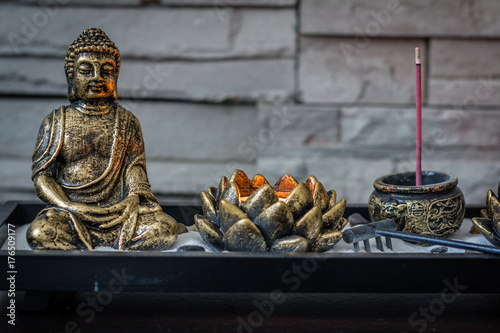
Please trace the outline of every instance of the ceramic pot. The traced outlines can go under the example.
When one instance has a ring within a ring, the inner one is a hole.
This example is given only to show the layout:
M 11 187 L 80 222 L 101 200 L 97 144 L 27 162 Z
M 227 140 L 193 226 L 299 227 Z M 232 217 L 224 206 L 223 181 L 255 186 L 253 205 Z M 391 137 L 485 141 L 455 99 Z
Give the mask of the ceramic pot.
M 369 212 L 372 220 L 377 221 L 390 218 L 396 220 L 397 230 L 418 234 L 440 236 L 445 236 L 455 232 L 460 228 L 465 214 L 465 203 L 463 193 L 457 186 L 458 181 L 457 177 L 446 173 L 429 171 L 423 171 L 422 176 L 422 186 L 415 186 L 415 172 L 397 173 L 384 176 L 377 179 L 373 184 L 375 188 L 369 199 Z

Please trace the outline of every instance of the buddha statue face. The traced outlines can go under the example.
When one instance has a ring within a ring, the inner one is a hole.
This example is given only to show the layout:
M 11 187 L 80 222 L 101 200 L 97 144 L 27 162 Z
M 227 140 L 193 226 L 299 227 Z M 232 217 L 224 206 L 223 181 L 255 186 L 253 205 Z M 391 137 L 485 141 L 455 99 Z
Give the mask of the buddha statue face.
M 70 45 L 66 53 L 65 60 L 65 71 L 68 84 L 68 97 L 71 102 L 82 100 L 94 103 L 97 103 L 108 100 L 116 100 L 117 96 L 116 86 L 120 65 L 120 56 L 118 48 L 115 45 L 101 29 L 91 28 L 83 31 L 81 35 Z
M 96 52 L 84 52 L 77 55 L 75 59 L 74 66 L 73 78 L 71 82 L 75 100 L 82 100 L 90 102 L 99 102 L 107 100 L 116 100 L 117 67 L 115 56 L 106 53 Z

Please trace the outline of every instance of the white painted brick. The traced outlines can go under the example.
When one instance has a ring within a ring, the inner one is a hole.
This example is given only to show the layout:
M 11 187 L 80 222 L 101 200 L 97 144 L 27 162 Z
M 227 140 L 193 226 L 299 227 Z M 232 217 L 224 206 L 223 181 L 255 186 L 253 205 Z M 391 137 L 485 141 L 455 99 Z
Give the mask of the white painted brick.
M 296 26 L 297 22 L 295 10 L 291 9 L 270 9 L 266 10 L 256 9 L 247 9 L 243 10 L 235 10 L 231 12 L 231 16 L 232 24 L 231 28 L 232 44 L 231 49 L 223 52 L 209 52 L 204 55 L 207 57 L 229 56 L 238 57 L 288 57 L 293 58 L 296 51 L 295 45 L 296 41 Z
M 146 145 L 148 159 L 164 160 L 221 161 L 227 161 L 234 160 L 246 162 L 251 162 L 255 161 L 255 156 L 249 156 L 241 151 L 240 146 L 251 141 L 257 135 L 255 107 L 249 106 L 213 105 L 179 103 L 146 103 L 142 102 L 131 110 L 140 120 Z M 126 106 L 126 100 L 122 104 Z
M 301 34 L 322 35 L 355 35 L 357 30 L 381 37 L 403 36 L 408 37 L 441 37 L 445 36 L 464 37 L 500 37 L 500 22 L 497 18 L 500 14 L 500 3 L 494 0 L 456 1 L 424 0 L 415 1 L 409 0 L 395 0 L 391 1 L 377 0 L 303 0 L 300 7 L 301 27 Z
M 368 39 L 365 44 L 358 44 L 354 38 L 333 38 L 307 37 L 301 39 L 301 46 L 299 76 L 299 86 L 301 101 L 309 103 L 381 103 L 386 104 L 415 103 L 415 82 L 414 47 L 420 47 L 424 55 L 426 51 L 425 41 L 415 39 Z M 425 83 L 425 65 L 422 67 L 422 79 Z
M 148 176 L 153 192 L 163 195 L 197 195 L 200 191 L 205 190 L 210 186 L 217 186 L 222 176 L 229 177 L 235 169 L 242 169 L 250 175 L 255 174 L 255 167 L 253 163 L 233 161 L 215 163 L 205 162 L 165 162 L 152 160 L 148 160 L 147 164 Z M 0 191 L 5 191 L 8 189 L 14 192 L 22 191 L 24 193 L 33 191 L 33 184 L 31 180 L 31 158 L 17 159 L 12 159 L 2 158 L 0 161 Z
M 477 106 L 495 106 L 500 105 L 500 79 L 489 76 L 479 76 L 476 78 L 467 79 L 455 78 L 449 79 L 431 78 L 429 81 L 429 87 L 428 100 L 430 105 L 453 105 L 462 108 L 470 108 L 474 109 Z
M 438 147 L 444 149 L 448 148 L 470 149 L 474 150 L 483 149 L 496 149 L 500 144 L 500 133 L 498 130 L 500 127 L 500 112 L 497 110 L 481 110 L 467 109 L 463 110 L 457 109 L 423 109 L 423 124 L 424 138 L 429 142 L 435 142 Z
M 31 158 L 20 158 L 16 159 L 8 158 L 2 158 L 0 161 L 0 188 L 16 189 L 29 190 L 35 190 L 31 179 Z
M 344 107 L 341 112 L 342 141 L 346 146 L 350 147 L 354 146 L 359 147 L 374 147 L 390 149 L 400 147 L 410 148 L 415 144 L 415 110 L 407 108 L 380 108 L 382 107 L 375 108 L 371 107 L 363 108 L 352 108 Z
M 468 149 L 494 149 L 500 145 L 500 112 L 491 110 L 449 109 L 423 108 L 422 113 L 422 121 L 424 146 L 437 150 L 470 148 Z M 361 149 L 368 147 L 372 147 L 389 150 L 395 148 L 412 149 L 415 144 L 415 127 L 416 119 L 415 110 L 411 108 L 342 108 L 342 139 L 346 149 L 350 147 Z
M 211 186 L 217 186 L 223 176 L 229 177 L 235 169 L 240 169 L 244 171 L 249 175 L 255 174 L 255 165 L 252 163 L 247 163 L 231 161 L 224 163 L 209 163 L 199 162 L 195 163 L 181 162 L 164 162 L 152 161 L 147 164 L 148 170 L 148 175 L 152 188 L 153 192 L 164 195 L 166 194 L 175 195 L 183 194 L 184 195 L 198 195 L 202 190 L 206 190 Z
M 480 153 L 461 153 L 458 157 L 457 155 L 447 157 L 437 154 L 422 161 L 422 170 L 437 171 L 451 173 L 459 179 L 458 186 L 464 194 L 465 200 L 467 205 L 485 205 L 487 190 L 492 189 L 496 193 L 499 180 L 500 180 L 500 160 L 498 152 L 491 152 L 487 153 L 484 152 Z M 397 172 L 410 171 L 407 167 L 403 165 L 397 165 Z
M 263 147 L 329 147 L 339 145 L 340 137 L 339 127 L 340 123 L 339 116 L 339 110 L 335 108 L 330 108 L 300 105 L 291 105 L 281 104 L 263 103 L 259 105 L 259 146 Z
M 227 161 L 232 160 L 252 162 L 256 156 L 248 156 L 241 151 L 240 146 L 247 142 L 251 142 L 257 133 L 256 124 L 257 115 L 254 107 L 248 106 L 214 105 L 160 102 L 141 102 L 124 100 L 120 102 L 123 106 L 133 112 L 140 120 L 146 145 L 147 158 L 159 160 L 182 160 Z M 10 99 L 0 99 L 0 134 L 0 156 L 20 157 L 24 159 L 31 159 L 39 127 L 43 119 L 54 109 L 62 105 L 68 105 L 69 101 L 62 99 Z
M 232 8 L 245 7 L 291 7 L 296 5 L 297 0 L 160 0 L 161 5 L 186 6 L 204 6 L 211 7 L 219 9 L 227 8 L 228 7 Z
M 228 100 L 237 102 L 244 101 L 287 99 L 293 94 L 294 80 L 294 60 L 238 60 L 219 62 L 185 62 L 181 61 L 169 62 L 122 61 L 118 86 L 119 95 L 129 98 L 171 98 L 187 100 L 214 101 L 218 102 Z M 63 69 L 64 60 L 51 59 L 15 58 L 3 58 L 0 64 L 0 92 L 5 93 L 46 95 L 46 94 L 62 96 L 68 91 Z
M 332 189 L 336 190 L 338 199 L 345 198 L 349 204 L 361 203 L 367 205 L 369 196 L 373 189 L 372 185 L 374 180 L 382 175 L 392 171 L 392 163 L 390 159 L 368 159 L 352 157 L 327 157 L 311 153 L 307 156 L 298 154 L 294 156 L 289 152 L 282 155 L 268 155 L 260 157 L 257 166 L 257 172 L 263 174 L 269 181 L 278 179 L 281 175 L 289 173 L 301 183 L 310 175 L 316 176 L 320 182 L 324 185 L 327 190 Z
M 118 7 L 129 6 L 137 6 L 141 4 L 142 0 L 121 0 L 118 2 L 115 0 L 58 0 L 54 1 L 46 1 L 46 3 L 52 7 L 56 4 L 60 6 L 82 6 L 80 5 L 89 6 L 114 6 Z M 37 5 L 41 7 L 44 5 L 46 6 L 45 1 L 33 0 L 20 0 L 19 2 L 28 4 Z
M 476 78 L 480 76 L 496 76 L 500 75 L 500 66 L 498 66 L 498 60 L 500 57 L 500 41 L 481 39 L 477 40 L 471 39 L 462 40 L 458 39 L 431 39 L 429 46 L 429 62 L 433 65 L 429 67 L 431 78 Z
M 497 60 L 500 56 L 500 43 L 495 40 L 465 40 L 435 39 L 430 42 L 430 65 L 428 104 L 445 105 L 465 105 L 469 107 L 500 104 L 500 82 L 498 78 L 500 71 Z
M 22 99 L 8 98 L 6 99 L 0 99 L 0 117 L 3 121 L 0 121 L 0 156 L 7 156 L 21 158 L 29 161 L 27 166 L 31 167 L 31 157 L 35 147 L 35 143 L 41 122 L 52 110 L 69 103 L 66 99 L 49 99 L 45 100 L 31 99 Z
M 211 9 L 199 9 L 195 10 L 146 7 L 142 8 L 115 8 L 57 7 L 51 18 L 40 6 L 20 6 L 12 4 L 3 4 L 0 8 L 1 12 L 10 14 L 0 21 L 0 51 L 5 54 L 30 53 L 46 54 L 63 57 L 66 50 L 84 29 L 92 27 L 98 27 L 104 30 L 111 40 L 115 42 L 123 56 L 133 56 L 166 57 L 168 53 L 172 56 L 195 49 L 198 53 L 229 49 L 230 20 L 220 20 L 215 11 Z M 36 25 L 37 17 L 47 17 L 46 21 Z M 22 42 L 16 39 L 13 43 L 13 33 L 22 38 Z M 13 49 L 14 44 L 17 48 Z
M 0 54 L 9 55 L 19 54 L 40 55 L 63 58 L 68 47 L 84 29 L 92 27 L 102 28 L 118 47 L 123 58 L 174 59 L 178 58 L 195 59 L 206 59 L 236 57 L 293 57 L 295 50 L 295 31 L 296 17 L 294 9 L 238 9 L 226 8 L 222 11 L 212 8 L 123 7 L 119 8 L 56 7 L 51 17 L 39 6 L 21 6 L 13 4 L 0 4 L 0 13 L 7 13 L 0 21 Z M 36 19 L 42 16 L 47 17 L 46 23 L 35 25 Z

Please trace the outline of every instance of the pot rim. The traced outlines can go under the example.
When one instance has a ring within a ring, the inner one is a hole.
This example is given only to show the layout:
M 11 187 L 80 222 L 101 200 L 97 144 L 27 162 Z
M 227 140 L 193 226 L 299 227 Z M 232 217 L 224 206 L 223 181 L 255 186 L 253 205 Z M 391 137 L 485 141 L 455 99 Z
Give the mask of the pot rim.
M 376 190 L 387 193 L 416 194 L 420 194 L 440 192 L 454 188 L 458 183 L 458 178 L 451 174 L 442 172 L 430 171 L 422 171 L 423 178 L 426 176 L 439 175 L 446 179 L 440 182 L 418 186 L 414 185 L 401 185 L 388 183 L 388 178 L 398 176 L 404 179 L 412 178 L 415 179 L 415 172 L 406 172 L 390 174 L 380 177 L 374 181 L 373 185 Z

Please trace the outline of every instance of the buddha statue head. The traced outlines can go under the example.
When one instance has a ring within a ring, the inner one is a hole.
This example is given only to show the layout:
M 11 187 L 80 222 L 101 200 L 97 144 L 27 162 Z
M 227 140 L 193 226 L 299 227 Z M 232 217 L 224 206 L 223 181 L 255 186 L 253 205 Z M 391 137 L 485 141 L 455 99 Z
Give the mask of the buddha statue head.
M 117 82 L 120 64 L 120 56 L 118 48 L 115 45 L 101 29 L 91 28 L 83 31 L 81 35 L 70 45 L 66 53 L 65 60 L 65 72 L 68 84 L 68 97 L 71 102 L 81 100 L 93 103 L 116 100 L 117 96 L 116 82 Z

